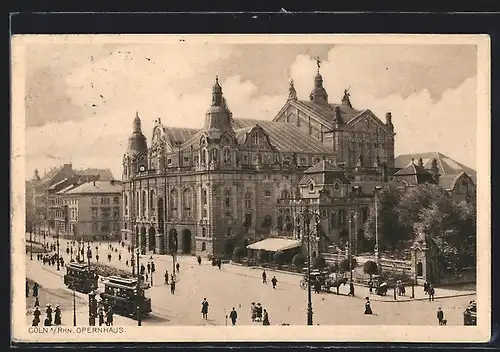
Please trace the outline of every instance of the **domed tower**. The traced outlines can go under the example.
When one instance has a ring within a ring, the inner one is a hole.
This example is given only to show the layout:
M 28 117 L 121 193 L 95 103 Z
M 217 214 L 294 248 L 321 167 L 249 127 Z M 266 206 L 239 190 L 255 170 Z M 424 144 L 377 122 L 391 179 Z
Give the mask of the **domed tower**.
M 320 62 L 318 58 L 317 61 L 317 65 L 318 67 L 314 82 L 314 87 L 310 95 L 310 101 L 311 101 L 318 104 L 327 105 L 328 103 L 328 95 L 326 91 L 323 86 L 323 79 L 319 71 L 320 67 Z
M 216 77 L 216 80 L 212 90 L 212 102 L 206 114 L 204 129 L 208 132 L 214 134 L 218 133 L 221 135 L 227 132 L 234 134 L 232 126 L 232 114 L 229 110 L 227 106 L 226 102 L 223 96 L 222 89 L 218 81 L 218 77 Z
M 124 176 L 124 180 L 132 177 L 138 172 L 142 172 L 148 170 L 148 151 L 147 142 L 146 138 L 142 132 L 141 125 L 141 121 L 137 111 L 133 124 L 133 132 L 129 139 L 128 148 L 126 153 L 124 156 L 124 168 L 123 172 Z

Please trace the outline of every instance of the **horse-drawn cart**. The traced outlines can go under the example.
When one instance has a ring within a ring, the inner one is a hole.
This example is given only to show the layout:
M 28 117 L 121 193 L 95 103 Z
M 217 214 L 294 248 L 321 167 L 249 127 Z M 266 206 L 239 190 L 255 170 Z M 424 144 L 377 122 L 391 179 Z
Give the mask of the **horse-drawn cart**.
M 343 275 L 335 273 L 331 273 L 328 271 L 312 270 L 310 274 L 311 281 L 311 285 L 313 288 L 315 284 L 319 282 L 322 291 L 326 292 L 330 292 L 330 289 L 333 287 L 337 289 L 343 284 L 347 284 L 347 278 Z M 304 278 L 300 282 L 300 287 L 305 290 L 308 285 L 308 277 L 307 270 L 304 274 Z

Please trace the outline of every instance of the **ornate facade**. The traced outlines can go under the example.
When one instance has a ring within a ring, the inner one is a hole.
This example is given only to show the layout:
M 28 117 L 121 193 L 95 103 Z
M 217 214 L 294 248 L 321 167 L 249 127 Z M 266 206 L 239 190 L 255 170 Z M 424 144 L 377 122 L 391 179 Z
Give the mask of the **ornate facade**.
M 368 110 L 354 110 L 347 90 L 341 104 L 329 104 L 321 75 L 318 70 L 309 102 L 299 100 L 291 80 L 288 100 L 272 121 L 262 120 L 234 119 L 217 78 L 212 91 L 212 102 L 206 114 L 203 129 L 172 128 L 164 126 L 159 118 L 154 127 L 150 147 L 142 131 L 140 116 L 136 114 L 127 151 L 123 158 L 124 200 L 125 226 L 122 237 L 136 246 L 159 253 L 179 252 L 222 255 L 231 253 L 237 242 L 274 234 L 297 236 L 294 215 L 298 210 L 298 204 L 305 204 L 325 184 L 314 180 L 318 188 L 310 191 L 309 178 L 315 179 L 314 166 L 334 167 L 338 179 L 342 180 L 342 189 L 351 189 L 346 185 L 369 183 L 368 191 L 358 195 L 369 205 L 373 185 L 388 181 L 394 169 L 394 130 L 389 112 L 384 123 Z M 333 241 L 338 241 L 340 234 L 345 227 L 346 215 L 349 204 L 350 191 L 339 192 L 330 170 L 326 170 L 326 176 L 332 183 L 332 199 L 324 204 L 344 199 L 336 205 L 344 204 L 346 212 L 337 209 L 327 212 L 324 233 Z

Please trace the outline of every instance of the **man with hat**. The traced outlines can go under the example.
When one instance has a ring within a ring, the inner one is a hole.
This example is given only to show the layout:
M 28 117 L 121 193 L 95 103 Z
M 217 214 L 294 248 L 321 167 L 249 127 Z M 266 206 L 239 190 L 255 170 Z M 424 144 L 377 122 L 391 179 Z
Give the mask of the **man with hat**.
M 59 305 L 56 305 L 54 313 L 54 321 L 55 325 L 60 325 L 62 324 L 61 317 L 61 311 L 59 307 Z
M 50 304 L 47 304 L 46 315 L 47 313 L 47 318 L 51 324 L 52 322 L 52 309 Z
M 440 325 L 445 325 L 443 324 L 444 318 L 444 313 L 441 308 L 442 307 L 438 307 L 437 316 L 439 326 Z

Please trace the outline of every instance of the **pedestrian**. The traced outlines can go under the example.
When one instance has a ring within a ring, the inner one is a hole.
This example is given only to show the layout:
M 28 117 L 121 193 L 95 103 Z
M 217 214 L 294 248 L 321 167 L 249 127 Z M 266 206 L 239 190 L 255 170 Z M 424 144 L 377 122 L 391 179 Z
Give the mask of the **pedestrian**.
M 202 262 L 201 256 L 198 256 L 197 261 L 200 266 L 201 264 L 201 260 Z
M 253 323 L 256 319 L 256 309 L 255 302 L 252 302 L 251 305 L 251 320 Z
M 201 302 L 202 308 L 201 312 L 202 314 L 202 318 L 206 320 L 208 319 L 208 310 L 209 304 L 205 297 L 202 303 Z
M 354 281 L 350 281 L 349 288 L 349 296 L 355 297 L 354 289 L 355 289 L 353 282 Z
M 217 265 L 218 263 L 218 268 L 221 269 L 222 260 L 220 259 L 218 259 Z
M 145 268 L 143 264 L 142 263 L 140 267 L 141 275 L 144 275 L 145 271 Z
M 180 266 L 179 262 L 177 262 L 176 267 L 177 272 L 178 274 L 180 270 Z
M 34 307 L 36 308 L 40 306 L 39 299 L 37 296 L 35 299 Z
M 171 282 L 170 286 L 171 290 L 171 294 L 175 294 L 175 287 L 176 285 L 175 280 L 172 279 Z
M 368 284 L 369 284 L 369 293 L 372 294 L 373 290 L 373 283 L 371 279 Z
M 262 277 L 263 283 L 266 284 L 267 282 L 267 275 L 265 270 L 263 270 Z
M 365 306 L 364 314 L 369 315 L 373 314 L 372 313 L 372 311 L 370 301 L 368 296 L 367 298 L 366 296 L 365 301 L 366 299 Z
M 50 304 L 47 304 L 46 312 L 47 316 L 47 320 L 48 318 L 51 324 L 52 322 L 52 309 Z
M 26 297 L 30 297 L 29 296 L 30 289 L 28 280 L 26 280 Z
M 108 261 L 110 262 L 112 258 L 112 255 L 110 254 L 108 254 Z
M 405 296 L 406 292 L 406 290 L 404 284 L 402 284 L 401 287 L 401 295 L 404 296 Z
M 270 325 L 268 314 L 266 309 L 264 309 L 263 312 L 263 317 L 262 319 L 263 325 L 267 326 Z
M 424 283 L 423 287 L 424 291 L 424 294 L 427 295 L 429 290 L 429 282 L 426 280 Z
M 274 275 L 273 278 L 271 280 L 273 289 L 276 289 L 276 286 L 278 281 Z
M 103 307 L 100 307 L 98 314 L 99 326 L 102 326 L 104 323 L 104 311 Z
M 233 327 L 236 323 L 237 317 L 237 312 L 235 311 L 235 307 L 233 307 L 231 313 L 230 312 L 230 317 Z
M 318 281 L 317 277 L 314 282 L 314 289 L 316 294 L 319 294 L 321 290 L 321 283 L 319 279 Z
M 151 266 L 149 262 L 147 265 L 147 272 L 150 273 L 151 271 Z
M 149 276 L 146 272 L 145 277 L 145 282 L 148 282 Z
M 118 258 L 120 262 L 122 257 L 121 256 L 121 252 L 118 257 Z
M 61 311 L 59 305 L 56 305 L 54 313 L 54 321 L 55 325 L 62 325 L 61 316 Z
M 429 297 L 429 301 L 434 301 L 435 290 L 433 286 L 434 285 L 429 285 L 429 291 L 428 293 Z
M 39 306 L 36 306 L 34 311 L 33 314 L 34 317 L 32 322 L 32 326 L 38 326 L 38 325 L 40 322 L 40 317 L 41 313 L 38 307 Z
M 113 307 L 109 306 L 107 311 L 106 314 L 106 319 L 107 317 L 106 324 L 108 326 L 113 326 L 113 313 L 112 308 Z
M 166 270 L 164 275 L 165 283 L 166 284 L 168 285 L 169 281 L 168 280 L 168 270 Z
M 154 273 L 155 271 L 155 266 L 154 262 L 151 262 L 151 273 Z
M 438 323 L 439 325 L 443 325 L 444 317 L 444 313 L 441 308 L 442 307 L 438 307 L 437 315 Z

